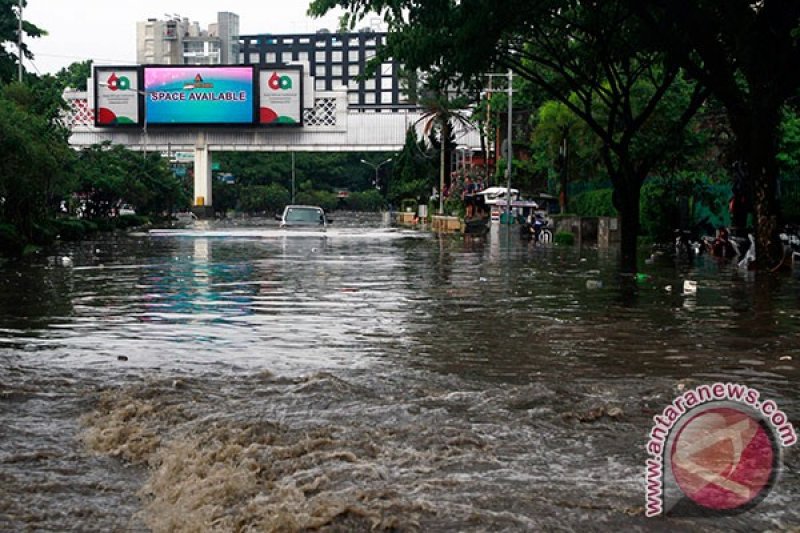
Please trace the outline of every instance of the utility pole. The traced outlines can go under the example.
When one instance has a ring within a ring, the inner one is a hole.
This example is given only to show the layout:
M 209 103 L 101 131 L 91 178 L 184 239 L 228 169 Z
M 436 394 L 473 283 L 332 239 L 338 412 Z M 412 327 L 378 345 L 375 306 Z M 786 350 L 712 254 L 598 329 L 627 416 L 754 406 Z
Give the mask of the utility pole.
M 561 214 L 565 214 L 567 210 L 568 197 L 567 195 L 568 179 L 569 149 L 567 133 L 565 130 L 563 137 L 561 146 L 559 148 L 559 153 L 561 165 L 560 172 L 561 170 L 560 183 L 561 181 L 559 200 Z
M 291 170 L 292 184 L 291 203 L 294 204 L 295 202 L 295 179 L 296 175 L 295 168 L 295 153 L 293 150 L 291 153 Z
M 485 177 L 485 187 L 489 187 L 490 182 L 489 165 L 489 160 L 491 152 L 490 140 L 491 124 L 491 107 L 492 85 L 492 77 L 490 76 L 488 81 L 487 108 L 487 113 L 485 127 L 486 144 L 484 165 Z
M 18 23 L 18 79 L 19 83 L 23 83 L 23 53 L 22 49 L 23 37 L 23 0 L 18 0 L 18 7 L 19 14 Z
M 511 178 L 513 153 L 512 140 L 512 116 L 513 72 L 509 67 L 508 72 L 508 113 L 507 136 L 507 168 L 506 172 L 507 182 L 506 207 L 506 220 L 507 224 L 511 225 L 511 201 L 512 197 L 511 192 Z

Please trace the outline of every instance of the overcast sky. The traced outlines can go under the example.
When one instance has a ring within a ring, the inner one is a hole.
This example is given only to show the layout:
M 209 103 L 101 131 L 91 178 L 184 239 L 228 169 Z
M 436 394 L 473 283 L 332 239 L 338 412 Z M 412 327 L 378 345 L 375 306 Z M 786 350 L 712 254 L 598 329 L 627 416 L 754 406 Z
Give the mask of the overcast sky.
M 198 22 L 204 28 L 216 21 L 217 11 L 230 11 L 240 15 L 240 34 L 313 32 L 320 28 L 337 29 L 339 11 L 320 19 L 311 19 L 306 14 L 309 0 L 97 0 L 27 0 L 24 18 L 48 32 L 48 36 L 30 40 L 29 45 L 35 56 L 33 66 L 26 62 L 26 68 L 34 72 L 52 73 L 73 62 L 93 58 L 97 64 L 115 64 L 136 63 L 136 22 L 152 18 L 164 19 L 166 14 L 176 14 Z M 372 21 L 368 20 L 362 25 L 367 26 Z

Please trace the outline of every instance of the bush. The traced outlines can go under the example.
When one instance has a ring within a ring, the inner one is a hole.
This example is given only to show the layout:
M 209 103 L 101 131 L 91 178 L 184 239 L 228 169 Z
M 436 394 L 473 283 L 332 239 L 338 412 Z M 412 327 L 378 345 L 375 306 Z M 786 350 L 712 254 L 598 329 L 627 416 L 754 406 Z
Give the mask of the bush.
M 122 215 L 116 219 L 115 223 L 117 228 L 124 229 L 142 226 L 150 223 L 149 217 L 141 215 Z
M 670 195 L 661 182 L 646 183 L 641 189 L 640 204 L 640 216 L 642 232 L 657 242 L 669 242 L 673 236 L 673 230 L 679 225 L 678 216 L 678 201 L 673 191 Z
M 575 244 L 575 236 L 571 232 L 561 231 L 555 234 L 554 239 L 554 243 L 560 245 L 566 245 L 570 246 Z
M 92 221 L 77 219 L 59 219 L 54 221 L 54 226 L 56 227 L 59 238 L 66 241 L 78 241 L 90 234 L 98 231 L 98 224 Z
M 58 232 L 58 236 L 61 240 L 70 241 L 77 241 L 83 238 L 87 232 L 82 221 L 77 219 L 62 219 L 55 222 Z
M 25 243 L 22 237 L 17 230 L 15 226 L 5 223 L 0 223 L 0 255 L 11 256 L 17 256 L 21 254 L 25 246 Z
M 57 237 L 58 233 L 58 229 L 54 220 L 42 220 L 34 223 L 32 229 L 32 238 L 34 243 L 41 245 L 46 245 L 52 243 Z
M 96 226 L 97 231 L 104 232 L 111 232 L 115 230 L 117 226 L 116 220 L 111 218 L 100 218 L 92 221 Z
M 352 193 L 346 198 L 345 203 L 346 208 L 355 211 L 365 211 L 374 212 L 382 210 L 385 206 L 385 202 L 378 190 L 368 190 L 363 192 L 356 192 Z
M 289 191 L 283 186 L 276 184 L 272 184 L 264 186 L 254 186 L 242 187 L 240 194 L 239 207 L 244 211 L 252 213 L 261 212 L 265 212 L 271 214 L 282 212 L 283 209 L 291 200 Z
M 445 199 L 444 204 L 444 214 L 447 216 L 456 216 L 463 217 L 465 214 L 465 208 L 460 196 L 456 195 L 451 195 Z
M 580 216 L 617 216 L 617 212 L 613 205 L 613 189 L 607 188 L 605 189 L 599 189 L 578 194 L 571 198 L 570 203 L 570 211 Z
M 296 200 L 297 204 L 318 206 L 322 208 L 327 212 L 335 210 L 338 205 L 338 197 L 335 193 L 324 191 L 302 191 L 297 194 Z

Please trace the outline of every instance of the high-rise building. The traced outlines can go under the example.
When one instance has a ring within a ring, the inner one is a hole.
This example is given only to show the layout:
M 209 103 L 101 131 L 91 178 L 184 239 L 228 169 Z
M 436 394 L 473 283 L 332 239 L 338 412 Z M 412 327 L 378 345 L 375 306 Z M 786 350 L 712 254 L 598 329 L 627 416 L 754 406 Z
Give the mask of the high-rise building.
M 137 63 L 142 64 L 156 64 L 175 65 L 190 64 L 201 65 L 234 64 L 238 62 L 239 36 L 239 16 L 229 12 L 219 12 L 217 22 L 209 25 L 208 29 L 203 30 L 197 22 L 190 22 L 188 18 L 182 18 L 177 15 L 165 20 L 151 19 L 137 23 Z
M 393 111 L 416 107 L 415 92 L 416 81 L 402 71 L 401 65 L 395 61 L 389 60 L 379 64 L 374 74 L 368 77 L 362 77 L 367 71 L 367 64 L 376 56 L 378 48 L 385 43 L 388 34 L 365 29 L 357 32 L 334 33 L 324 30 L 311 34 L 274 34 L 246 35 L 240 37 L 240 64 L 269 64 L 302 63 L 306 65 L 313 80 L 313 91 L 327 91 L 347 87 L 349 108 L 360 111 Z

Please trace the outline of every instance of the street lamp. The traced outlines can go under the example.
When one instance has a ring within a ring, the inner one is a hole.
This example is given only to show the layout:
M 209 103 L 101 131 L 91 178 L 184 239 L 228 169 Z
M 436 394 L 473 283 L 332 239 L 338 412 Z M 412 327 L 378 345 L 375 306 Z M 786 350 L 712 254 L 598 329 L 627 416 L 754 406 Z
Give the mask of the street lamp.
M 380 189 L 379 184 L 379 171 L 380 167 L 391 162 L 394 158 L 389 158 L 376 165 L 363 159 L 360 162 L 369 166 L 373 168 L 375 172 L 375 176 L 374 183 L 376 189 Z

